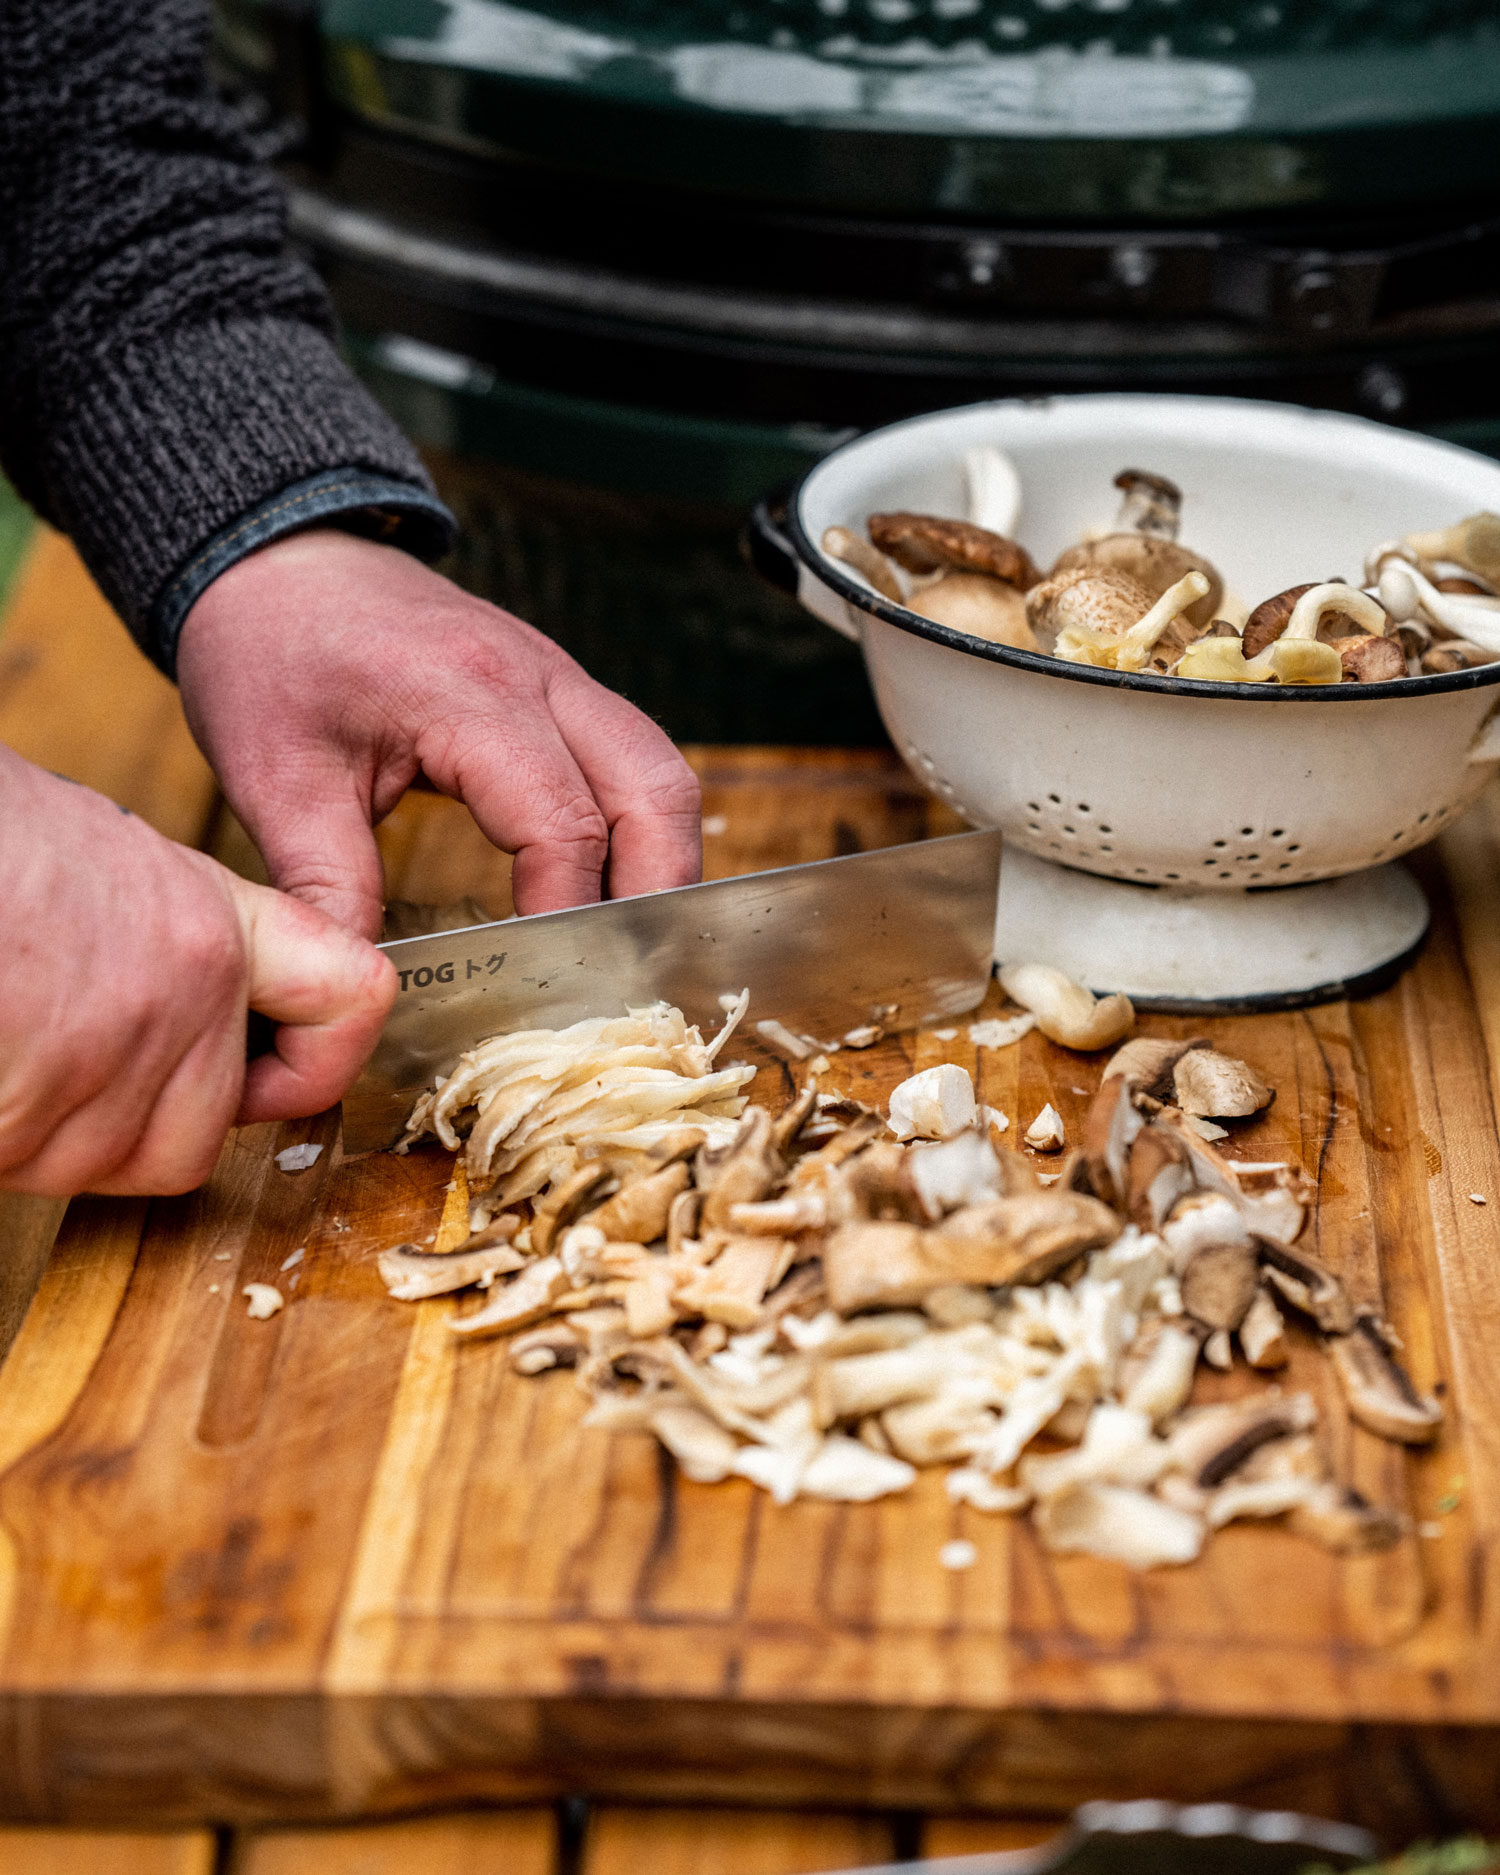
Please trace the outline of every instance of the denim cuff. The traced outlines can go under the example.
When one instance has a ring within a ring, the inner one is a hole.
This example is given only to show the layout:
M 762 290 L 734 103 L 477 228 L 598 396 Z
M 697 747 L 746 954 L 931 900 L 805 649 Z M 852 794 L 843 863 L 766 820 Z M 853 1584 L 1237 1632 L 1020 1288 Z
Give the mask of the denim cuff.
M 292 484 L 242 516 L 208 540 L 173 577 L 157 598 L 147 621 L 144 648 L 158 666 L 175 680 L 178 639 L 188 612 L 213 580 L 256 549 L 315 525 L 331 526 L 402 549 L 425 561 L 435 561 L 452 547 L 459 528 L 454 516 L 436 496 L 413 484 L 360 469 L 325 471 Z

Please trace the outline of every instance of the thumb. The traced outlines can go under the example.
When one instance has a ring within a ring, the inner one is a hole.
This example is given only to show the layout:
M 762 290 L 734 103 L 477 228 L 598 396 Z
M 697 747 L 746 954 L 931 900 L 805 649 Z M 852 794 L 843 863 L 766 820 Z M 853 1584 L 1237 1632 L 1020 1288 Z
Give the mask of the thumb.
M 382 925 L 384 880 L 380 857 L 366 809 L 351 796 L 307 804 L 252 829 L 276 889 L 318 909 L 345 929 L 371 939 L 378 937 Z
M 323 912 L 273 890 L 231 878 L 231 889 L 248 959 L 248 1005 L 278 1021 L 276 1052 L 249 1063 L 236 1124 L 311 1115 L 330 1107 L 348 1089 L 375 1044 L 396 992 L 396 976 L 390 961 L 369 942 L 342 928 Z

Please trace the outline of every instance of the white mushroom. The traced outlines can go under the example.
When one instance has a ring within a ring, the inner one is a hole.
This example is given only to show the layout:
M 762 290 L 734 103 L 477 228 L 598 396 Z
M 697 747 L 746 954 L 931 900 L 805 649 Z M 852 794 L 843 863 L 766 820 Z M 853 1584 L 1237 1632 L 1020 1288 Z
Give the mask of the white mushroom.
M 1172 1069 L 1177 1104 L 1186 1114 L 1207 1118 L 1246 1117 L 1266 1108 L 1275 1096 L 1244 1062 L 1209 1047 L 1184 1050 Z
M 655 1409 L 649 1420 L 650 1429 L 677 1461 L 685 1476 L 694 1482 L 716 1483 L 732 1474 L 739 1448 L 733 1436 L 697 1407 L 684 1399 L 669 1399 Z
M 1034 1014 L 1040 1031 L 1050 1040 L 1079 1051 L 1089 1052 L 1107 1047 L 1123 1039 L 1134 1025 L 1135 1013 L 1129 998 L 1119 992 L 1099 998 L 1058 969 L 1040 963 L 1016 963 L 1003 966 L 999 973 L 1001 985 L 1011 999 Z
M 1064 1491 L 1037 1506 L 1037 1528 L 1045 1546 L 1057 1553 L 1083 1552 L 1119 1562 L 1138 1570 L 1193 1561 L 1202 1547 L 1205 1528 L 1199 1519 L 1167 1504 L 1145 1491 L 1111 1484 L 1086 1483 Z
M 1419 1445 L 1431 1443 L 1442 1423 L 1442 1408 L 1434 1398 L 1419 1393 L 1395 1356 L 1393 1336 L 1379 1318 L 1362 1311 L 1349 1334 L 1331 1336 L 1326 1344 L 1353 1418 L 1373 1432 L 1397 1442 Z
M 1061 1151 L 1065 1143 L 1065 1129 L 1062 1117 L 1049 1102 L 1041 1109 L 1023 1135 L 1026 1144 L 1036 1151 L 1049 1154 Z
M 915 1468 L 902 1460 L 873 1451 L 861 1442 L 841 1435 L 831 1435 L 825 1439 L 802 1473 L 800 1488 L 803 1495 L 841 1502 L 866 1502 L 907 1488 L 916 1478 Z
M 1259 1289 L 1239 1325 L 1238 1332 L 1241 1347 L 1249 1364 L 1259 1370 L 1273 1370 L 1285 1366 L 1289 1358 L 1283 1318 L 1270 1294 L 1264 1287 Z
M 968 1025 L 968 1041 L 975 1047 L 990 1050 L 1004 1049 L 1017 1043 L 1036 1026 L 1036 1017 L 1028 1012 L 1019 1016 L 1008 1018 L 991 1018 Z
M 251 1319 L 262 1320 L 268 1319 L 284 1307 L 284 1298 L 276 1286 L 258 1282 L 252 1282 L 244 1285 L 242 1292 L 248 1299 L 247 1313 Z
M 916 1138 L 942 1140 L 975 1126 L 978 1111 L 972 1079 L 965 1068 L 946 1062 L 917 1073 L 900 1083 L 891 1093 L 888 1104 L 891 1129 L 900 1141 Z
M 968 492 L 968 519 L 975 525 L 1006 538 L 1015 537 L 1022 507 L 1022 486 L 1014 463 L 993 444 L 971 446 L 964 453 L 963 460 Z
M 1142 1364 L 1129 1381 L 1122 1396 L 1123 1405 L 1146 1416 L 1159 1427 L 1181 1408 L 1190 1394 L 1200 1351 L 1198 1337 L 1169 1323 L 1162 1326 Z
M 509 1283 L 492 1291 L 490 1298 L 481 1309 L 450 1321 L 448 1325 L 453 1332 L 464 1335 L 501 1333 L 528 1325 L 549 1312 L 554 1301 L 568 1285 L 568 1277 L 560 1257 L 550 1256 L 533 1261 Z
M 1443 593 L 1417 569 L 1397 559 L 1388 559 L 1381 572 L 1378 588 L 1381 604 L 1394 620 L 1403 621 L 1420 615 L 1459 638 L 1492 652 L 1500 652 L 1500 598 Z
M 963 1206 L 981 1204 L 1003 1195 L 1004 1189 L 1000 1163 L 992 1143 L 978 1131 L 966 1130 L 940 1141 L 911 1147 L 905 1163 L 924 1213 L 932 1222 Z

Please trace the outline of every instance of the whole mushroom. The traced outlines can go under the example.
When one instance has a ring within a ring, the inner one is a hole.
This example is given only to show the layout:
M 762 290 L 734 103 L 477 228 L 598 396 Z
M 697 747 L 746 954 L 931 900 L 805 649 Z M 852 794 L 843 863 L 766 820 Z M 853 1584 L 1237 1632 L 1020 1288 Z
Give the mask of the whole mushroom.
M 1211 562 L 1181 545 L 1176 539 L 1182 498 L 1179 488 L 1166 478 L 1138 470 L 1125 470 L 1115 479 L 1124 496 L 1113 532 L 1063 550 L 1051 569 L 1051 578 L 1078 570 L 1126 575 L 1147 592 L 1149 602 L 1154 602 L 1187 573 L 1196 570 L 1209 581 L 1203 593 L 1187 610 L 1187 619 L 1195 634 L 1206 630 L 1216 616 L 1224 594 L 1223 579 Z

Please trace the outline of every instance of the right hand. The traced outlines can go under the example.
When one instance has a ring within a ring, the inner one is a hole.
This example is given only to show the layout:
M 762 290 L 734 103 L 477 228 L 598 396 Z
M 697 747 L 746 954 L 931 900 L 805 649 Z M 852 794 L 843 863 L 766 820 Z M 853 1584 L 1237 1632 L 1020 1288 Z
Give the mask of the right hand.
M 316 1114 L 341 1097 L 373 1047 L 395 992 L 395 973 L 384 955 L 309 905 L 241 880 L 206 856 L 169 841 L 103 797 L 0 750 L 0 1144 L 0 1188 L 45 1195 L 178 1193 L 207 1179 L 230 1125 Z M 279 1021 L 275 1053 L 245 1064 L 247 1006 Z

